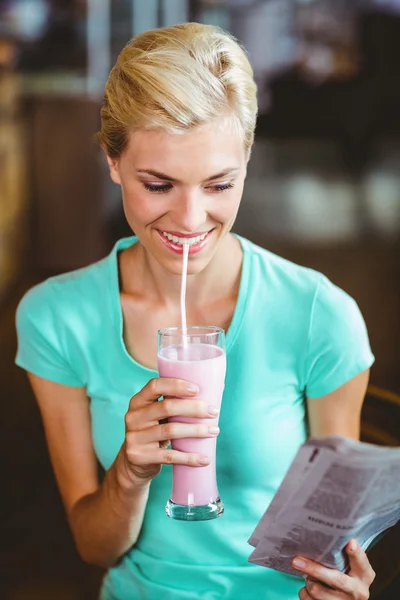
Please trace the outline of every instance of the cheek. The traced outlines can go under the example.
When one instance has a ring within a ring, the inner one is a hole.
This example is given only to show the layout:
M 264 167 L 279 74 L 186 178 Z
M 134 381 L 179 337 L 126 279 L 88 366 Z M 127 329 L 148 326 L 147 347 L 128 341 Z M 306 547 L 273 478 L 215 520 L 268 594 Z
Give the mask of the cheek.
M 122 188 L 122 194 L 123 204 L 125 215 L 129 223 L 135 223 L 145 225 L 159 217 L 162 211 L 160 204 L 151 198 L 144 197 L 141 192 Z
M 236 193 L 226 200 L 227 201 L 222 202 L 219 210 L 220 220 L 224 222 L 230 223 L 236 216 L 240 205 L 243 186 L 241 190 L 235 190 Z

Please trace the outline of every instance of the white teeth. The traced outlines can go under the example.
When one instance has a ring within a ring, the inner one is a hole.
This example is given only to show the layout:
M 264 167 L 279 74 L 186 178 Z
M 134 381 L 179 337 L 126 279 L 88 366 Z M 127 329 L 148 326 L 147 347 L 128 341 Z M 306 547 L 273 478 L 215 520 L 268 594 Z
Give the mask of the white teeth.
M 187 244 L 191 246 L 198 243 L 204 239 L 207 235 L 208 233 L 203 234 L 203 235 L 190 238 L 181 238 L 170 234 L 164 231 L 163 230 L 163 235 L 168 239 L 174 243 L 182 245 Z

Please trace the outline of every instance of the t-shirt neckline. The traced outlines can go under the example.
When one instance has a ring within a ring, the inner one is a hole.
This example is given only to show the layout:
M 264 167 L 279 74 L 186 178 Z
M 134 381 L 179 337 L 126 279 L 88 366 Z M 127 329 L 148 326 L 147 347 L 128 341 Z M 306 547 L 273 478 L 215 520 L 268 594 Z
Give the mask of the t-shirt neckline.
M 134 359 L 127 350 L 123 336 L 123 315 L 120 297 L 118 266 L 118 252 L 126 249 L 139 241 L 136 235 L 117 240 L 109 257 L 110 296 L 111 310 L 115 329 L 118 336 L 118 342 L 124 355 L 131 364 L 145 372 L 157 376 L 157 371 L 143 365 Z M 242 248 L 243 254 L 241 273 L 238 296 L 232 320 L 226 334 L 226 354 L 228 355 L 236 340 L 240 330 L 242 323 L 249 291 L 250 269 L 251 265 L 249 247 L 249 243 L 245 238 L 233 233 L 240 243 Z

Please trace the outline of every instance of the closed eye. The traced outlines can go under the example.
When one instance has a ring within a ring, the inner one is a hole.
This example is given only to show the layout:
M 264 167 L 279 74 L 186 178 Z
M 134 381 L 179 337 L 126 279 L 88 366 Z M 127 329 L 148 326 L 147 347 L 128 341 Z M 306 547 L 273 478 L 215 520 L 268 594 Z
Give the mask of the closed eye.
M 144 182 L 143 184 L 146 190 L 147 190 L 153 193 L 165 193 L 169 191 L 172 187 L 173 186 L 169 183 L 152 184 L 150 183 Z
M 219 184 L 206 188 L 209 190 L 213 193 L 218 193 L 222 192 L 226 190 L 232 189 L 234 186 L 234 184 L 230 182 L 228 183 Z
M 145 189 L 152 193 L 166 193 L 172 189 L 172 183 L 152 183 L 144 182 L 143 185 Z M 206 187 L 206 190 L 212 193 L 220 193 L 233 188 L 234 184 L 230 182 L 228 183 L 217 184 L 215 185 Z

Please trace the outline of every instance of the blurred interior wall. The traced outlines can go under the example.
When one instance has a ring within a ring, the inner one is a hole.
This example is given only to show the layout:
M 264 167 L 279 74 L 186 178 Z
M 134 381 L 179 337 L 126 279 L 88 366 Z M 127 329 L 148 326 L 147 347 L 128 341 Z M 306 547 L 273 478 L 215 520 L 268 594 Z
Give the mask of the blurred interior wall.
M 105 191 L 104 180 L 106 175 L 101 149 L 97 146 L 94 136 L 99 127 L 99 102 L 88 97 L 60 97 L 44 96 L 32 98 L 26 102 L 27 124 L 29 138 L 30 186 L 32 244 L 29 266 L 46 271 L 63 271 L 80 267 L 100 259 L 105 253 L 104 216 Z
M 10 72 L 0 64 L 0 302 L 19 272 L 21 257 L 27 242 L 27 225 L 26 214 L 27 196 L 26 175 L 27 167 L 23 148 L 24 132 L 23 123 L 16 109 L 17 105 L 18 89 L 17 82 Z

